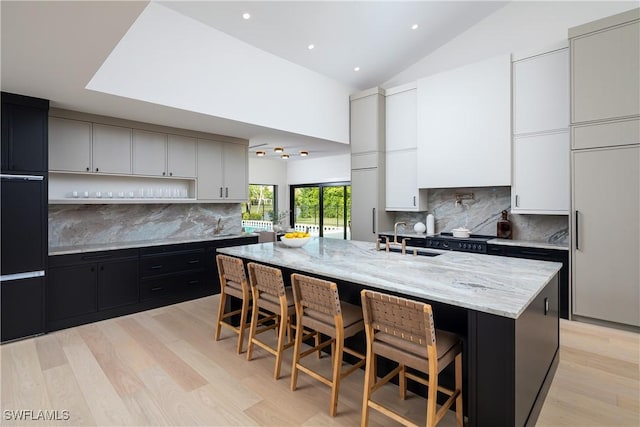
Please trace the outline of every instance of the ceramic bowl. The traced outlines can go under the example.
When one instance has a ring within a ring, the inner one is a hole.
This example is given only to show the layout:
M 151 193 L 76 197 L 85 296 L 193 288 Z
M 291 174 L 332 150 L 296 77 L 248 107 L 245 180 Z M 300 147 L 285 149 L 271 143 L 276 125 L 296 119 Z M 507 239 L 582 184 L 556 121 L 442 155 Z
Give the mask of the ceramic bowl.
M 290 247 L 296 248 L 304 246 L 311 238 L 312 237 L 298 238 L 287 238 L 283 236 L 282 235 L 281 240 L 281 241 L 285 246 Z
M 453 237 L 460 238 L 468 238 L 470 235 L 470 230 L 466 228 L 461 227 L 461 228 L 452 229 Z

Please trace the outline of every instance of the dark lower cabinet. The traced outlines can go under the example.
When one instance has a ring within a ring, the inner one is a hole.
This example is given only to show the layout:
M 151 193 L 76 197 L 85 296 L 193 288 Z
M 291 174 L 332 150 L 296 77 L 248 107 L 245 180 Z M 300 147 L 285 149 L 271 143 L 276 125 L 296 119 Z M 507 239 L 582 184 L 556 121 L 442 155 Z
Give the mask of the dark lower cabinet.
M 119 307 L 137 303 L 139 299 L 138 278 L 138 257 L 132 259 L 109 262 L 103 262 L 98 264 L 98 309 L 101 310 Z
M 238 238 L 204 242 L 66 255 L 50 256 L 46 300 L 46 330 L 51 331 L 149 309 L 218 293 L 220 289 L 215 262 L 215 251 L 217 247 L 257 243 L 257 237 Z
M 47 318 L 48 322 L 52 322 L 96 312 L 98 308 L 97 297 L 97 277 L 95 264 L 86 264 L 82 265 L 59 267 L 49 269 L 47 288 Z
M 1 337 L 0 341 L 4 342 L 39 334 L 44 333 L 43 290 L 45 277 L 36 277 L 0 282 L 0 300 L 1 304 L 0 311 L 0 317 Z

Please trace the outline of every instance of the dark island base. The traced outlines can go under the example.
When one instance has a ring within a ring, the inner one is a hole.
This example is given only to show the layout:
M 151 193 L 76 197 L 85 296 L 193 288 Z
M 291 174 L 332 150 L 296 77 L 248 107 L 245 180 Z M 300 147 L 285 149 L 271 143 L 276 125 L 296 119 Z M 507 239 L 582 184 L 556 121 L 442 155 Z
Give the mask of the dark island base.
M 534 426 L 536 422 L 556 371 L 559 359 L 559 294 L 557 274 L 540 293 L 518 319 L 514 319 L 463 308 L 435 301 L 421 300 L 432 305 L 436 327 L 459 334 L 463 340 L 463 385 L 464 413 L 469 427 L 490 427 Z M 338 284 L 341 300 L 361 306 L 360 291 L 368 287 L 362 285 L 309 274 Z M 359 334 L 348 340 L 346 344 L 361 352 L 365 351 L 365 334 Z M 452 387 L 454 383 L 453 367 L 450 366 L 441 373 L 439 379 L 442 385 Z M 378 377 L 382 377 L 395 367 L 395 363 L 378 359 Z M 426 387 L 409 380 L 410 390 L 426 398 Z M 287 287 L 291 273 L 298 272 L 285 268 L 274 266 L 282 269 Z M 397 296 L 408 297 L 396 292 Z M 409 296 L 410 299 L 421 299 Z

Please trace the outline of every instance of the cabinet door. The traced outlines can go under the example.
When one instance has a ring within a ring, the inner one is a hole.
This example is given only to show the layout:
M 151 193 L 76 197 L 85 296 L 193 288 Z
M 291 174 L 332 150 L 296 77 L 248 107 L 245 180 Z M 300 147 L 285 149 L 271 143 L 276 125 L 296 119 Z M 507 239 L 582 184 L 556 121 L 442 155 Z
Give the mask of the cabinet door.
M 168 135 L 167 162 L 167 169 L 169 176 L 192 178 L 196 178 L 196 139 L 177 135 Z
M 418 210 L 417 170 L 416 155 L 416 149 L 411 150 L 386 152 L 386 210 Z
M 514 144 L 513 185 L 512 192 L 513 196 L 512 213 L 534 213 L 567 214 L 569 209 L 570 191 L 569 170 L 569 132 L 564 132 L 532 135 L 524 137 L 514 137 Z
M 127 128 L 97 124 L 93 124 L 93 151 L 92 155 L 93 161 L 93 171 L 103 173 L 131 174 L 131 129 Z
M 44 270 L 47 242 L 47 219 L 46 186 L 43 180 L 28 180 L 2 177 L 0 188 L 1 212 L 0 218 L 1 228 L 0 235 L 1 239 L 0 264 L 2 275 Z
M 350 136 L 351 154 L 375 151 L 384 151 L 383 137 L 384 135 L 384 97 L 376 92 L 375 94 L 352 100 L 350 104 Z
M 53 117 L 49 117 L 49 169 L 55 171 L 68 171 L 87 172 L 91 171 L 91 153 L 92 123 Z
M 197 148 L 197 199 L 208 200 L 220 200 L 224 197 L 223 172 L 223 150 L 222 143 L 214 141 L 198 139 Z
M 417 147 L 417 89 L 412 89 L 386 96 L 385 124 L 386 139 L 385 137 L 386 150 L 390 151 L 415 148 Z
M 566 48 L 518 61 L 513 63 L 513 133 L 518 134 L 563 129 L 569 128 L 569 50 Z
M 165 134 L 140 130 L 135 129 L 133 132 L 132 158 L 133 164 L 133 174 L 139 175 L 162 176 L 166 176 L 167 142 L 167 135 Z
M 46 297 L 47 313 L 47 321 L 54 321 L 91 313 L 97 312 L 98 307 L 97 300 L 97 267 L 94 263 L 65 267 L 50 268 L 48 272 Z
M 366 169 L 352 170 L 351 177 L 351 236 L 352 240 L 370 241 L 375 241 L 378 230 L 377 218 L 378 214 L 378 168 Z
M 98 265 L 98 310 L 118 307 L 130 304 L 137 303 L 139 299 L 138 276 L 138 260 L 136 259 L 109 262 L 103 262 Z
M 6 341 L 42 333 L 44 332 L 44 321 L 43 298 L 44 278 L 29 278 L 17 280 L 0 282 L 0 288 L 1 293 L 0 298 L 1 307 L 0 312 L 1 317 L 0 322 L 1 332 L 0 341 Z
M 2 121 L 3 129 L 2 134 L 3 156 L 2 170 L 19 173 L 46 173 L 48 169 L 47 143 L 48 133 L 48 121 L 47 110 L 30 106 L 2 103 Z
M 223 152 L 224 154 L 224 198 L 232 200 L 245 201 L 248 199 L 248 147 L 237 144 L 224 144 Z
M 511 62 L 509 56 L 500 56 L 418 80 L 418 164 L 430 166 L 418 169 L 418 183 L 420 188 L 449 188 L 511 185 Z
M 640 272 L 638 265 L 640 254 L 640 147 L 635 147 L 573 152 L 573 204 L 575 211 L 573 217 L 573 314 L 636 326 L 640 326 Z
M 640 22 L 636 21 L 631 23 L 592 33 L 571 40 L 572 54 L 572 123 L 636 115 L 640 114 L 640 81 L 638 77 L 640 73 Z

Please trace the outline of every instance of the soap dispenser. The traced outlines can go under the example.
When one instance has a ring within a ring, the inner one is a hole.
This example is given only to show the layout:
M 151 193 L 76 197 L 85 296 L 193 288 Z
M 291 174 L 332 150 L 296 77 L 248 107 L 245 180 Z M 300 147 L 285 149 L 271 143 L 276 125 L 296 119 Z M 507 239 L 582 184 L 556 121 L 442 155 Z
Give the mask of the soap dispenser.
M 503 210 L 501 219 L 497 222 L 497 238 L 510 239 L 512 238 L 512 226 L 511 221 L 507 218 L 508 212 L 505 210 Z

